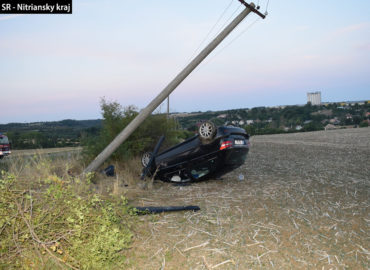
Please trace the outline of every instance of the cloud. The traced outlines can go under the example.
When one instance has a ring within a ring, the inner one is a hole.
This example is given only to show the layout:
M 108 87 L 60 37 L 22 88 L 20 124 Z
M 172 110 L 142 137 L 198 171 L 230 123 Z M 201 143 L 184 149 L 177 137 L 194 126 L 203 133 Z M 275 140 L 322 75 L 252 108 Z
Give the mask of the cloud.
M 0 21 L 3 21 L 12 19 L 23 16 L 25 15 L 21 14 L 17 14 L 15 15 L 10 15 L 0 16 Z

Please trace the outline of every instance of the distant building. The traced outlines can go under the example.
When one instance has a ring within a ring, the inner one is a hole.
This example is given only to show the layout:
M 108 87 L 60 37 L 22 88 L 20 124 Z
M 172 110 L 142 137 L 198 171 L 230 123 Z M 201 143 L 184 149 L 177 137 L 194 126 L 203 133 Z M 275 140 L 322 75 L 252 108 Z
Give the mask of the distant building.
M 325 126 L 325 130 L 331 130 L 338 129 L 338 127 L 332 124 L 328 124 Z
M 319 91 L 315 92 L 311 92 L 307 93 L 307 103 L 311 102 L 311 105 L 321 105 L 321 92 Z
M 336 117 L 331 119 L 330 118 L 329 123 L 335 125 L 339 125 L 340 124 L 340 120 Z

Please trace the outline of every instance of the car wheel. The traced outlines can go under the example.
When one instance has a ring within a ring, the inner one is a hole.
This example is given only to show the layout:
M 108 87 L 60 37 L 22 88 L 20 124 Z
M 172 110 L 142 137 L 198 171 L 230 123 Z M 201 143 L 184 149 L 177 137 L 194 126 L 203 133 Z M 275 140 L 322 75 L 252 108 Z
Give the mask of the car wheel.
M 148 152 L 146 152 L 142 155 L 141 160 L 142 165 L 144 168 L 147 167 L 152 157 L 152 153 Z
M 209 141 L 213 139 L 216 134 L 216 127 L 213 123 L 209 121 L 205 121 L 199 126 L 198 133 L 200 138 L 205 141 Z

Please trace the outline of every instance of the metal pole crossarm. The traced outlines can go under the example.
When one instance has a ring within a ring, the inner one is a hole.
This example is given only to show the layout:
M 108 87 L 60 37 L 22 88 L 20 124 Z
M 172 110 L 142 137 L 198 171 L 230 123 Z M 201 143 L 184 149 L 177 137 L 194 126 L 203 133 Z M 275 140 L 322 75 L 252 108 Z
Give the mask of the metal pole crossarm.
M 255 13 L 261 17 L 261 18 L 265 19 L 267 14 L 267 11 L 266 14 L 263 14 L 259 11 L 258 10 L 259 7 L 258 6 L 256 10 L 254 3 L 253 5 L 253 3 L 249 4 L 247 3 L 243 0 L 239 0 L 240 4 L 241 3 L 248 8 L 252 10 L 251 11 Z
M 139 113 L 117 136 L 89 165 L 83 172 L 86 173 L 96 171 L 115 150 L 129 137 L 150 114 L 166 99 L 187 76 L 210 54 L 243 20 L 256 7 L 252 2 L 227 26 L 223 29 L 219 35 L 194 58 L 162 91 L 157 97 L 152 100 L 150 104 Z

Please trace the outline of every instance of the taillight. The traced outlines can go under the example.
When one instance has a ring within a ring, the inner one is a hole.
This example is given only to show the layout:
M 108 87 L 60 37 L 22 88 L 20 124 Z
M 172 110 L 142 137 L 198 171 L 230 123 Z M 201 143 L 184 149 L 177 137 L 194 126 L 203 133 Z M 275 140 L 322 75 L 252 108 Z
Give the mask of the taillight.
M 225 141 L 221 143 L 220 150 L 224 150 L 225 149 L 233 146 L 233 142 L 231 141 Z

